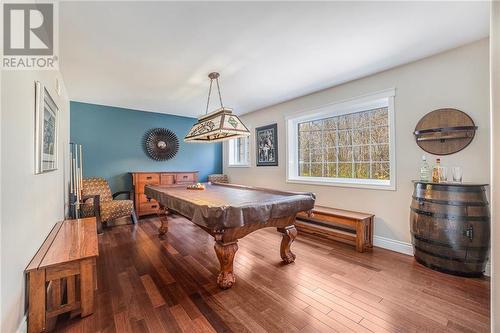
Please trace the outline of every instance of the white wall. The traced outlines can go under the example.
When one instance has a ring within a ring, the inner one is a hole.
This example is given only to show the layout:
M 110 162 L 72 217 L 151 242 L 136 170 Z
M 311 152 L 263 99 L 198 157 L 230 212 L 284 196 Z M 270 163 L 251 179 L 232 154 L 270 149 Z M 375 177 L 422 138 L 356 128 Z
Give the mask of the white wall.
M 492 223 L 492 256 L 491 260 L 492 264 L 492 291 L 491 296 L 492 332 L 500 332 L 500 225 L 497 223 L 500 217 L 500 175 L 498 171 L 500 168 L 500 155 L 499 151 L 500 147 L 500 2 L 492 1 L 491 26 L 491 51 L 490 55 L 491 71 L 491 88 L 492 108 L 491 106 L 492 142 L 492 181 L 492 195 L 491 199 L 492 211 L 492 215 L 491 219 Z
M 317 193 L 317 205 L 370 212 L 376 215 L 375 227 L 376 243 L 384 241 L 383 237 L 406 243 L 410 243 L 409 218 L 409 207 L 413 190 L 411 180 L 419 178 L 419 172 L 421 157 L 424 152 L 416 145 L 413 133 L 416 124 L 421 117 L 432 110 L 444 107 L 453 107 L 464 111 L 471 116 L 479 128 L 475 138 L 469 147 L 458 153 L 441 158 L 444 165 L 458 165 L 463 167 L 464 181 L 489 182 L 489 52 L 488 39 L 480 41 L 428 58 L 377 74 L 244 115 L 241 119 L 252 128 L 278 122 L 279 167 L 255 167 L 255 136 L 251 136 L 251 155 L 253 167 L 249 168 L 231 168 L 227 166 L 227 146 L 224 151 L 224 172 L 228 174 L 231 182 L 280 189 L 311 191 Z M 396 88 L 395 107 L 396 129 L 396 157 L 397 191 L 375 190 L 325 186 L 287 184 L 285 164 L 286 160 L 285 124 L 284 117 L 289 114 L 379 91 L 389 88 Z M 402 251 L 410 249 L 407 244 L 399 244 Z M 428 156 L 432 162 L 435 156 Z
M 1 174 L 2 166 L 2 158 L 1 151 L 2 153 L 1 144 L 2 143 L 1 134 L 2 118 L 1 105 L 2 97 L 0 92 L 0 299 L 4 299 L 2 297 L 2 262 L 2 213 L 1 215 L 2 209 L 2 195 L 1 191 L 2 185 L 2 172 Z M 2 302 L 0 301 L 0 327 L 1 330 L 2 323 L 2 319 L 1 315 L 2 311 Z M 2 79 L 2 71 L 0 71 L 0 91 L 1 92 L 2 83 L 1 77 Z
M 55 90 L 56 78 L 62 81 L 60 74 L 54 71 L 3 71 L 1 81 L 1 165 L 0 169 L 2 182 L 0 195 L 1 201 L 1 265 L 1 332 L 15 332 L 22 322 L 25 311 L 25 280 L 23 272 L 56 221 L 63 219 L 65 202 L 65 178 L 64 163 L 68 160 L 69 116 L 69 102 L 65 91 L 59 97 Z M 59 152 L 58 171 L 38 175 L 34 175 L 34 106 L 35 80 L 41 81 L 47 88 L 60 109 L 58 148 Z

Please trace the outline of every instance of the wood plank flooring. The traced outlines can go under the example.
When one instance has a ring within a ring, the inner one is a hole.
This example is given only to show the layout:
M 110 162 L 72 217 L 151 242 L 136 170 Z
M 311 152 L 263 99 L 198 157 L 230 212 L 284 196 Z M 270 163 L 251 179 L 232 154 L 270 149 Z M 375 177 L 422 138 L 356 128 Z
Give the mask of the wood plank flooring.
M 298 259 L 291 265 L 282 264 L 279 254 L 281 236 L 272 228 L 262 229 L 240 240 L 235 262 L 236 283 L 232 289 L 222 291 L 216 286 L 215 279 L 218 269 L 218 263 L 213 247 L 213 239 L 206 233 L 182 217 L 174 215 L 170 220 L 169 232 L 163 241 L 157 237 L 158 218 L 141 219 L 136 226 L 124 225 L 106 229 L 99 239 L 100 255 L 97 261 L 98 290 L 96 294 L 96 313 L 83 319 L 59 318 L 56 330 L 65 332 L 321 332 L 488 332 L 490 312 L 489 301 L 489 279 L 469 279 L 452 276 L 430 270 L 416 263 L 412 257 L 377 248 L 368 253 L 357 253 L 353 247 L 335 242 L 326 242 L 299 235 L 292 247 Z

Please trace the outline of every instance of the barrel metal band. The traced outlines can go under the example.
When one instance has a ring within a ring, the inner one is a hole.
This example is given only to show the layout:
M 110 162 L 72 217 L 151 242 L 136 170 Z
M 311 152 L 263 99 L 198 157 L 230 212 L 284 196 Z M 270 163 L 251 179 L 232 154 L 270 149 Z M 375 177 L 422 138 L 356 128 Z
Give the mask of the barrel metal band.
M 485 262 L 485 259 L 468 259 L 470 260 L 453 257 L 432 253 L 419 247 L 415 246 L 415 250 L 417 250 L 428 255 L 439 258 L 462 263 L 466 263 L 481 264 Z
M 415 188 L 425 190 L 430 190 L 450 192 L 474 192 L 478 193 L 486 191 L 485 190 L 483 185 L 477 186 L 461 186 L 441 184 L 431 184 L 419 183 L 415 183 Z
M 485 207 L 489 205 L 490 204 L 486 201 L 479 202 L 467 201 L 450 201 L 444 200 L 430 199 L 419 197 L 413 195 L 412 198 L 420 202 L 425 201 L 423 202 L 428 202 L 438 204 L 448 205 L 455 206 L 472 206 Z
M 440 213 L 429 212 L 418 209 L 412 207 L 411 210 L 412 211 L 418 214 L 438 218 L 447 219 L 457 221 L 480 221 L 489 222 L 491 217 L 487 216 L 470 216 L 456 215 L 452 215 Z
M 453 249 L 470 250 L 485 250 L 489 249 L 489 246 L 457 246 L 449 243 L 445 243 L 434 240 L 424 238 L 415 234 L 411 235 L 417 240 L 423 242 L 434 245 L 438 245 L 444 247 Z
M 447 268 L 427 262 L 417 256 L 418 257 L 415 257 L 416 261 L 425 266 L 438 271 L 450 274 L 467 277 L 481 277 L 483 273 L 483 271 L 466 272 L 458 270 L 455 270 Z

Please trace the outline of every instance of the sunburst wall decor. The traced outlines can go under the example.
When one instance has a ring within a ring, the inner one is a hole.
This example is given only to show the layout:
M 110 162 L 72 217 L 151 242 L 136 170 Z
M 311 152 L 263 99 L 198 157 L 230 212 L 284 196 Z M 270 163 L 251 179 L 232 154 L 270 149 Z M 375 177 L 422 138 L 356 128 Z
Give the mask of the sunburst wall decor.
M 179 142 L 177 136 L 171 130 L 163 128 L 154 128 L 145 133 L 144 140 L 145 150 L 148 156 L 152 159 L 159 161 L 163 161 L 171 159 L 177 154 L 179 147 Z

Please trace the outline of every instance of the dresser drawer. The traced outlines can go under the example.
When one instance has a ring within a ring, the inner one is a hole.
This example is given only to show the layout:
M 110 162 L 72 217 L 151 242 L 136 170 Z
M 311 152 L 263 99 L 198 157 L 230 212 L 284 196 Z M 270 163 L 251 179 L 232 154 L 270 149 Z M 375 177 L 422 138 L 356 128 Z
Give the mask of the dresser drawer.
M 138 183 L 151 184 L 159 184 L 160 179 L 159 178 L 159 174 L 155 173 L 146 173 L 142 174 L 139 174 L 138 177 Z
M 161 174 L 160 177 L 160 184 L 163 185 L 170 185 L 175 183 L 175 175 L 173 174 Z
M 195 176 L 195 174 L 191 173 L 179 173 L 175 175 L 176 184 L 177 183 L 185 183 L 194 182 L 196 181 Z
M 140 203 L 139 205 L 139 209 L 142 215 L 143 214 L 148 212 L 155 213 L 159 208 L 159 203 L 154 200 L 153 200 L 150 202 Z
M 150 201 L 148 201 L 148 199 L 146 195 L 144 194 L 137 194 L 136 197 L 136 201 L 140 204 L 145 203 L 149 203 L 149 202 L 153 203 L 157 203 L 158 202 L 154 199 L 150 199 Z
M 135 191 L 137 193 L 144 193 L 144 186 L 149 184 L 154 185 L 158 185 L 160 182 L 160 178 L 159 174 L 140 174 L 138 177 L 137 187 Z

